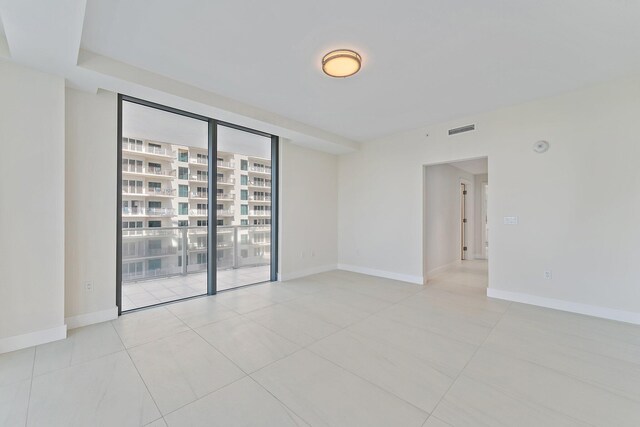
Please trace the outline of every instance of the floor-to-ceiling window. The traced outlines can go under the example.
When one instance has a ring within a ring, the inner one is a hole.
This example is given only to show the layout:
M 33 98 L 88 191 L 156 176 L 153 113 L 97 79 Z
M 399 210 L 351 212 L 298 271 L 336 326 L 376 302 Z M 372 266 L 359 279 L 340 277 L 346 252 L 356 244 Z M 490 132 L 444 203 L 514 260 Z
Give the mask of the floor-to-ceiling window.
M 271 208 L 275 194 L 277 154 L 277 137 L 225 123 L 209 118 L 121 95 L 119 103 L 119 170 L 118 267 L 117 302 L 122 312 L 275 279 L 275 229 L 271 225 L 276 212 Z
M 261 133 L 219 124 L 217 128 L 216 184 L 217 216 L 217 289 L 222 290 L 271 280 L 271 248 L 273 191 L 272 170 L 272 137 Z

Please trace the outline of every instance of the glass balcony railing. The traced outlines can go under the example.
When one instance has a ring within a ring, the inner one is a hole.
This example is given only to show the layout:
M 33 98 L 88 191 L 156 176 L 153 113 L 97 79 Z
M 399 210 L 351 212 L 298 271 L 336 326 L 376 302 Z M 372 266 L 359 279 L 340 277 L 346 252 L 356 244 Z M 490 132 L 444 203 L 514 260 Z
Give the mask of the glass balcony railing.
M 145 146 L 138 144 L 126 142 L 122 142 L 122 148 L 123 150 L 136 152 L 157 155 L 169 157 L 174 157 L 175 153 L 174 151 L 162 148 L 153 147 Z
M 207 270 L 208 232 L 207 227 L 159 227 L 157 228 L 131 228 L 122 230 L 123 283 L 149 279 L 190 274 Z M 216 257 L 218 270 L 237 269 L 270 265 L 270 235 L 269 226 L 217 226 Z
M 175 209 L 169 208 L 155 208 L 133 207 L 123 207 L 122 212 L 123 216 L 157 216 L 168 217 L 176 215 Z

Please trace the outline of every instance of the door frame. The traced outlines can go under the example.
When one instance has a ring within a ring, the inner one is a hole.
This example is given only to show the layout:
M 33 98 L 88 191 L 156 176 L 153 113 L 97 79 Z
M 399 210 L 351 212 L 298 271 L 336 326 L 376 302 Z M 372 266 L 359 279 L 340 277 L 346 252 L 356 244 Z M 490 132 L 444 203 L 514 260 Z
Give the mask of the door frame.
M 272 171 L 271 176 L 272 182 L 271 191 L 272 195 L 271 228 L 270 281 L 277 281 L 278 265 L 278 206 L 279 136 L 194 113 L 119 93 L 117 97 L 117 173 L 116 198 L 117 204 L 116 215 L 116 302 L 119 317 L 122 313 L 122 148 L 122 106 L 124 101 L 206 122 L 208 126 L 208 139 L 207 143 L 209 158 L 216 158 L 217 148 L 217 126 L 224 126 L 271 138 Z M 217 247 L 216 241 L 217 237 L 216 227 L 217 219 L 216 198 L 210 196 L 217 194 L 217 182 L 216 177 L 217 163 L 210 160 L 208 167 L 208 184 L 209 188 L 207 226 L 208 230 L 207 245 L 207 293 L 203 295 L 179 299 L 172 302 L 217 294 L 217 262 L 216 251 L 209 249 Z M 144 308 L 167 304 L 159 303 Z

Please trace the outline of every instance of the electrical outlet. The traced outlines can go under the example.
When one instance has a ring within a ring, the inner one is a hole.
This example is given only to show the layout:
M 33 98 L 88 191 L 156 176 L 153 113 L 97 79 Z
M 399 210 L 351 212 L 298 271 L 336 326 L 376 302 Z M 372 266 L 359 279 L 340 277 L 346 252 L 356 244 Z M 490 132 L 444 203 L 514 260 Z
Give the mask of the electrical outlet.
M 544 279 L 547 280 L 551 280 L 552 278 L 552 272 L 551 270 L 548 270 L 544 271 Z
M 91 282 L 87 282 L 84 287 L 86 292 L 92 292 L 93 290 L 93 283 Z

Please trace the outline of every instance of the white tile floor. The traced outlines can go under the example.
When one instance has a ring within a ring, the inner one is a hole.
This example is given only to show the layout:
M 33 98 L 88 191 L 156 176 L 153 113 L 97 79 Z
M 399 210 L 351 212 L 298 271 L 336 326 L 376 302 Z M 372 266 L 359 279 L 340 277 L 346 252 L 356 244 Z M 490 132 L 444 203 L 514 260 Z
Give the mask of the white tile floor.
M 486 298 L 486 263 L 468 262 L 424 287 L 342 271 L 335 271 L 283 283 L 265 284 L 125 315 L 117 320 L 70 331 L 68 339 L 0 356 L 0 425 L 57 426 L 191 426 L 195 425 L 246 426 L 481 426 L 640 426 L 640 327 Z
M 135 282 L 127 282 L 122 285 L 122 310 L 126 311 L 200 295 L 207 294 L 207 272 L 198 272 L 182 276 L 175 276 Z M 217 282 L 218 290 L 226 290 L 241 286 L 268 281 L 270 277 L 270 266 L 245 267 L 237 269 L 219 270 L 217 274 Z

